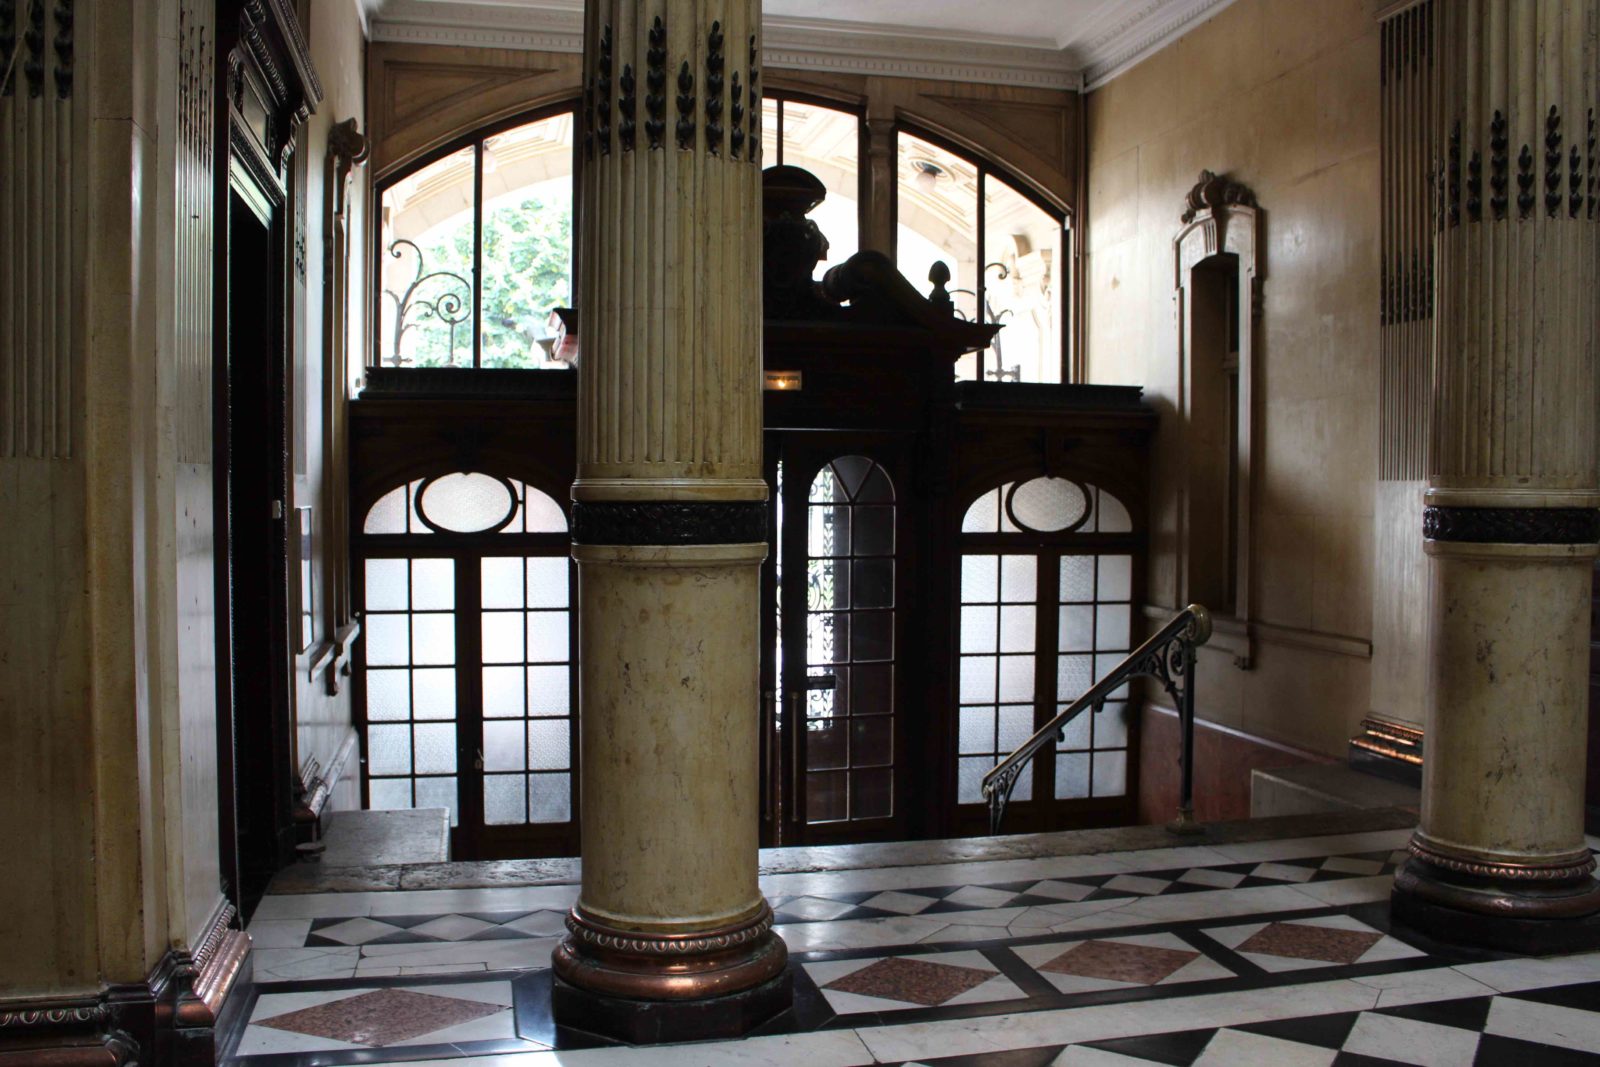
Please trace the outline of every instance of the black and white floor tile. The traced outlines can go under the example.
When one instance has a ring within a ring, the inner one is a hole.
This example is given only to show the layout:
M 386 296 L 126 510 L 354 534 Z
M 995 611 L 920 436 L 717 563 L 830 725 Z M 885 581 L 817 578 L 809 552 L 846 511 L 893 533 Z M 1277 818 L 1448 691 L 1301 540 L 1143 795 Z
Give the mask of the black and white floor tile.
M 795 1011 L 744 1041 L 628 1049 L 555 1029 L 548 1016 L 548 960 L 576 886 L 268 897 L 255 921 L 257 993 L 233 1067 L 313 1067 L 403 1061 L 471 1067 L 563 1067 L 731 1063 L 995 1065 L 1266 1064 L 1600 1064 L 1600 953 L 1540 960 L 1480 958 L 1408 941 L 1388 928 L 1386 898 L 1406 830 L 1328 838 L 770 876 L 762 881 L 789 946 L 797 993 Z

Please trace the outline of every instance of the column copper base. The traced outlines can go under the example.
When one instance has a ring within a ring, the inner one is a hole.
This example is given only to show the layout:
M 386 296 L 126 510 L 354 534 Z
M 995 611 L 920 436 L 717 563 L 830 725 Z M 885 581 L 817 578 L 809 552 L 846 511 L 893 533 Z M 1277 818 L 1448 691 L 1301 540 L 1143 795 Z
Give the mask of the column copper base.
M 772 931 L 773 914 L 764 901 L 754 917 L 726 927 L 683 934 L 662 934 L 613 928 L 574 907 L 567 919 L 569 934 L 553 955 L 552 1009 L 556 1025 L 636 1044 L 741 1036 L 789 1008 L 792 1002 L 792 981 L 786 969 L 787 947 Z
M 1411 856 L 1397 869 L 1391 899 L 1391 917 L 1394 924 L 1443 942 L 1507 952 L 1538 954 L 1600 948 L 1600 884 L 1591 876 L 1596 863 L 1586 851 L 1535 866 L 1464 859 L 1445 854 L 1414 840 L 1410 846 Z

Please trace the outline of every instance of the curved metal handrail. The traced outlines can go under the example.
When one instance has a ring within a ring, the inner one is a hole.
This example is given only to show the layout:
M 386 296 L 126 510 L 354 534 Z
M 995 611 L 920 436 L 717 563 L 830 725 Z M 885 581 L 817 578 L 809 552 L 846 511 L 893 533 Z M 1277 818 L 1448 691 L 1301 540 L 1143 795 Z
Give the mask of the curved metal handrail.
M 1210 612 L 1202 606 L 1193 603 L 1172 618 L 1113 669 L 985 775 L 980 786 L 990 808 L 990 832 L 997 834 L 1012 792 L 1023 769 L 1041 748 L 1059 739 L 1066 725 L 1083 712 L 1101 710 L 1108 697 L 1132 677 L 1147 676 L 1157 679 L 1173 699 L 1178 710 L 1182 735 L 1181 780 L 1178 818 L 1168 828 L 1178 833 L 1194 832 L 1192 778 L 1195 650 L 1210 638 L 1212 630 Z

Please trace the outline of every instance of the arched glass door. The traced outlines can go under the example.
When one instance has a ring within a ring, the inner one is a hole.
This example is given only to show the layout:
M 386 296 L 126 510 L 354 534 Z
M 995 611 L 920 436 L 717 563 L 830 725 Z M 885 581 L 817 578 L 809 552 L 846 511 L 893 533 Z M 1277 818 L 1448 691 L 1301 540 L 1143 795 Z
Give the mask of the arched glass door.
M 795 843 L 891 834 L 904 823 L 901 739 L 897 687 L 900 587 L 898 509 L 894 481 L 883 463 L 860 453 L 805 459 L 786 447 L 779 551 L 781 555 L 778 729 L 785 757 L 785 840 Z

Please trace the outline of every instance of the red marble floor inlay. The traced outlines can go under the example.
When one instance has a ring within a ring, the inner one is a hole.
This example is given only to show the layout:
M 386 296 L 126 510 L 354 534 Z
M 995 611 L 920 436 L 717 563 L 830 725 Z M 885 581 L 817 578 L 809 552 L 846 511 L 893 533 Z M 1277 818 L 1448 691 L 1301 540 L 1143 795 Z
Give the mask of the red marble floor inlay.
M 1151 985 L 1158 983 L 1200 956 L 1199 952 L 1100 940 L 1089 940 L 1074 945 L 1053 959 L 1039 966 L 1039 971 L 1097 979 Z
M 1354 963 L 1383 937 L 1382 933 L 1275 922 L 1268 925 L 1237 946 L 1237 951 L 1344 964 Z
M 828 983 L 824 989 L 913 1003 L 925 1006 L 937 1006 L 988 981 L 998 973 L 969 967 L 923 961 L 905 957 L 890 957 Z
M 379 1047 L 400 1042 L 507 1010 L 505 1006 L 394 989 L 381 989 L 345 999 L 287 1013 L 253 1024 L 344 1042 Z

